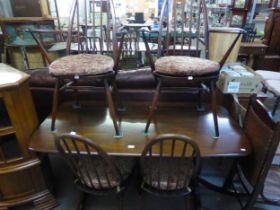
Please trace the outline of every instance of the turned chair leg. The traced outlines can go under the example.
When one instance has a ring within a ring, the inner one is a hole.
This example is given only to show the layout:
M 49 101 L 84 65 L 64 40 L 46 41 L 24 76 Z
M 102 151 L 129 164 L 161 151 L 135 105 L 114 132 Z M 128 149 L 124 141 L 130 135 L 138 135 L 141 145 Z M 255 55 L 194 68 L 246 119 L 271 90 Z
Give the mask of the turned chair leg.
M 107 80 L 104 80 L 105 89 L 106 93 L 107 100 L 109 108 L 109 110 L 113 123 L 115 130 L 116 136 L 120 136 L 119 125 L 118 127 L 117 119 L 115 111 L 114 102 L 113 104 L 112 94 Z
M 87 193 L 83 192 L 82 191 L 79 198 L 78 207 L 77 205 L 77 210 L 83 210 L 85 208 L 88 195 Z
M 202 90 L 199 90 L 198 95 L 197 93 L 198 97 L 197 111 L 201 111 L 199 112 L 205 111 L 205 109 L 202 103 Z
M 80 108 L 80 103 L 79 99 L 78 90 L 76 87 L 74 90 L 74 97 L 75 101 L 74 108 L 76 109 Z M 77 85 L 77 81 L 78 80 L 74 79 L 74 86 Z
M 119 196 L 118 200 L 119 198 L 119 204 L 118 209 L 121 210 L 123 209 L 123 204 L 124 196 L 124 192 L 120 192 L 122 193 L 119 193 L 118 198 Z
M 55 87 L 53 95 L 52 110 L 52 116 L 51 127 L 51 131 L 54 131 L 55 129 L 55 124 L 57 112 L 58 106 L 59 89 L 59 79 L 57 78 L 56 80 Z
M 211 81 L 211 106 L 213 117 L 214 124 L 215 134 L 214 138 L 219 138 L 219 129 L 218 124 L 217 107 L 217 103 L 216 90 L 215 81 Z
M 272 116 L 274 116 L 278 107 L 280 101 L 280 97 L 279 95 L 276 99 L 276 100 L 274 104 L 272 112 Z
M 115 81 L 114 81 L 112 86 L 113 88 L 113 96 L 115 103 L 117 111 L 125 111 L 125 109 L 122 99 L 119 89 L 118 89 Z
M 161 87 L 161 82 L 162 84 L 161 80 L 159 80 L 157 85 L 156 90 L 153 97 L 152 106 L 151 106 L 148 118 L 144 132 L 147 133 L 148 133 L 149 127 L 154 114 L 154 112 L 156 109 L 159 96 Z

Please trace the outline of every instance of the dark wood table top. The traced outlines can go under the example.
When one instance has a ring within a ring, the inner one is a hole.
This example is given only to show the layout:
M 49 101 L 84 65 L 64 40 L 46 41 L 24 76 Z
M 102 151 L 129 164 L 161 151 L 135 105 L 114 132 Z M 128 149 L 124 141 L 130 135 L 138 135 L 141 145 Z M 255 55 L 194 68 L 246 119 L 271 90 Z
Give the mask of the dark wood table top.
M 68 102 L 60 106 L 56 122 L 56 132 L 50 132 L 51 121 L 50 117 L 45 120 L 32 135 L 29 148 L 34 151 L 41 152 L 56 152 L 54 145 L 54 136 L 61 133 L 73 131 L 80 135 L 88 137 L 100 145 L 108 153 L 112 155 L 139 156 L 147 142 L 154 136 L 165 133 L 174 133 L 187 135 L 193 139 L 198 145 L 201 151 L 201 156 L 206 157 L 233 156 L 231 157 L 245 156 L 249 154 L 251 149 L 248 140 L 236 122 L 230 119 L 228 113 L 223 107 L 219 107 L 218 117 L 220 129 L 220 137 L 217 141 L 212 138 L 213 130 L 213 120 L 209 105 L 206 107 L 205 111 L 199 113 L 196 109 L 196 104 L 171 103 L 167 104 L 160 104 L 153 122 L 150 127 L 150 132 L 148 136 L 143 133 L 149 109 L 149 103 L 137 103 L 125 104 L 126 110 L 119 113 L 119 119 L 123 136 L 119 139 L 114 137 L 114 131 L 112 122 L 107 109 L 103 104 L 89 103 L 91 102 L 82 103 L 81 109 L 72 109 L 73 103 Z

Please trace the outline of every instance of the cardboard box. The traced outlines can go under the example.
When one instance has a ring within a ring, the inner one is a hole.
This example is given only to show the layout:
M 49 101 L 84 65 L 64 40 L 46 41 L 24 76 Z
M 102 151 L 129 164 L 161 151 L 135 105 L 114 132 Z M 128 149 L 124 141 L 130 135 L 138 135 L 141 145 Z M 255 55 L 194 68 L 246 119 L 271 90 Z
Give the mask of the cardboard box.
M 220 73 L 219 80 L 218 78 L 217 84 L 218 88 L 224 93 L 246 93 L 250 94 L 257 93 L 261 88 L 261 78 L 258 74 L 257 76 L 254 71 L 248 67 L 242 64 L 238 63 L 232 63 L 230 64 L 225 64 Z

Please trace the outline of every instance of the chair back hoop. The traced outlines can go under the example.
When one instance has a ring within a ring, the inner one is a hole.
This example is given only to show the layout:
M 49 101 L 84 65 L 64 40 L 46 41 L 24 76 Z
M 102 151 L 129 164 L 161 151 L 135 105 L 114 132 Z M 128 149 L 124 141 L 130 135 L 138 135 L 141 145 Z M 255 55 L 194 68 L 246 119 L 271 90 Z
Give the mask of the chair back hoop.
M 197 176 L 200 170 L 200 151 L 196 143 L 188 137 L 183 135 L 171 134 L 165 134 L 157 137 L 151 140 L 145 147 L 142 153 L 140 163 L 144 181 L 148 185 L 158 190 L 171 191 L 180 191 L 188 187 L 196 182 Z
M 105 189 L 116 188 L 114 187 L 119 186 L 123 179 L 122 175 L 119 169 L 113 162 L 110 157 L 100 146 L 96 144 L 90 139 L 78 135 L 68 134 L 66 133 L 55 137 L 55 145 L 58 151 L 63 157 L 70 166 L 75 177 L 78 180 L 77 183 L 84 186 L 88 188 L 100 190 Z
M 111 55 L 115 59 L 117 58 L 118 50 L 118 46 L 116 36 L 116 16 L 115 11 L 114 4 L 113 0 L 101 1 L 101 6 L 97 6 L 100 1 L 94 0 L 91 1 L 87 0 L 73 0 L 73 1 L 69 18 L 68 36 L 67 41 L 66 53 L 70 55 L 74 45 L 78 53 L 94 53 L 107 54 Z
M 185 0 L 181 1 L 177 0 L 165 0 L 162 6 L 160 17 L 160 23 L 158 45 L 158 57 L 165 55 L 184 55 L 200 57 L 201 45 L 204 45 L 206 53 L 208 51 L 208 13 L 206 5 L 205 0 L 201 0 L 196 3 L 192 0 Z M 177 7 L 180 5 L 180 8 Z
M 254 187 L 259 187 L 261 188 L 265 180 L 265 178 L 271 165 L 273 158 L 278 146 L 280 138 L 280 122 L 274 122 L 269 115 L 267 110 L 262 103 L 253 96 L 250 101 L 244 121 L 244 125 L 243 129 L 249 140 L 252 148 L 252 154 L 248 157 L 240 161 L 240 168 L 247 181 Z
M 201 52 L 205 49 L 205 55 L 204 57 L 208 58 L 209 41 L 208 24 L 208 12 L 205 0 L 199 0 L 197 3 L 193 0 L 185 0 L 181 1 L 177 0 L 164 0 L 161 10 L 160 17 L 160 25 L 158 35 L 158 41 L 157 58 L 166 55 L 185 55 L 190 56 L 201 57 Z M 142 33 L 146 48 L 149 62 L 152 70 L 156 70 L 155 69 L 154 61 L 152 57 L 151 51 L 148 44 L 147 45 L 148 40 L 143 30 Z

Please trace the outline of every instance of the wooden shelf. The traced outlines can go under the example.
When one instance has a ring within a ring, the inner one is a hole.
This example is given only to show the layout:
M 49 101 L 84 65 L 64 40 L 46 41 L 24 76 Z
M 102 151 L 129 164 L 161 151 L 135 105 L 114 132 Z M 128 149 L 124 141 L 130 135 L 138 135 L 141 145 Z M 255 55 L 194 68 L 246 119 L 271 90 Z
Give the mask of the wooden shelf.
M 9 134 L 14 134 L 15 132 L 14 128 L 11 126 L 6 126 L 4 127 L 0 127 L 0 136 L 11 135 Z

